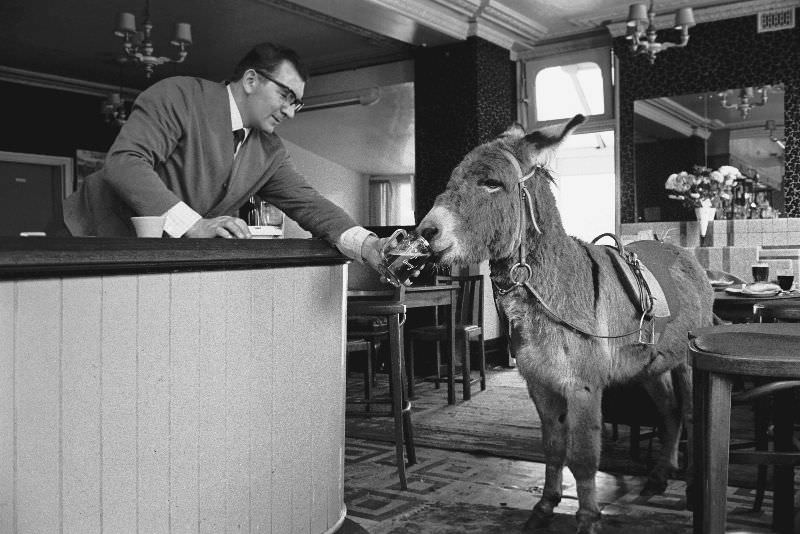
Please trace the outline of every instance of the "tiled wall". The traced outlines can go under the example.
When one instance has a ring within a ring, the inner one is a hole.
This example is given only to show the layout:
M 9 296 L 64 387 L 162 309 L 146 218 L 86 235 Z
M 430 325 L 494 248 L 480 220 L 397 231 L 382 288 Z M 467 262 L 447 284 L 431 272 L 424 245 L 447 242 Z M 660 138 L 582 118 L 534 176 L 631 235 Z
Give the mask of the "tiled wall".
M 796 278 L 800 279 L 800 218 L 780 218 L 776 219 L 716 220 L 709 223 L 706 242 L 701 246 L 699 223 L 695 221 L 670 222 L 628 223 L 620 225 L 620 236 L 624 243 L 640 239 L 658 238 L 693 250 L 700 263 L 706 268 L 727 271 L 746 280 L 751 280 L 750 266 L 757 261 L 766 262 L 770 267 L 770 277 L 775 278 L 779 271 L 787 270 L 792 271 Z
M 767 246 L 771 247 L 800 248 L 800 218 L 778 218 L 776 219 L 758 219 L 716 220 L 709 223 L 706 234 L 711 237 L 710 246 L 760 247 Z M 639 237 L 650 237 L 651 230 L 659 239 L 667 236 L 666 240 L 685 247 L 701 247 L 699 223 L 695 221 L 674 222 L 625 223 L 621 225 L 620 233 L 624 240 Z

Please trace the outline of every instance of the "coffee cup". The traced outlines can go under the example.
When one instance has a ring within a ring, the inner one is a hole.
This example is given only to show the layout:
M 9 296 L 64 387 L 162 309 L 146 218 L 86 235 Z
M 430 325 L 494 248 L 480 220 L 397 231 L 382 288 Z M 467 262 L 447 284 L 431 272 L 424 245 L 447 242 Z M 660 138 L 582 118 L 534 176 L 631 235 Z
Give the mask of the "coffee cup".
M 139 216 L 137 217 L 131 217 L 131 218 L 137 237 L 146 238 L 161 238 L 163 234 L 165 222 L 165 216 Z
M 751 266 L 752 271 L 752 275 L 754 283 L 761 282 L 768 282 L 769 278 L 769 265 L 765 263 L 758 263 Z
M 397 287 L 410 284 L 410 279 L 413 273 L 420 270 L 424 266 L 431 254 L 430 244 L 420 235 L 410 234 L 402 229 L 398 229 L 384 243 L 381 251 L 382 257 L 382 262 L 378 267 L 379 272 L 393 285 Z

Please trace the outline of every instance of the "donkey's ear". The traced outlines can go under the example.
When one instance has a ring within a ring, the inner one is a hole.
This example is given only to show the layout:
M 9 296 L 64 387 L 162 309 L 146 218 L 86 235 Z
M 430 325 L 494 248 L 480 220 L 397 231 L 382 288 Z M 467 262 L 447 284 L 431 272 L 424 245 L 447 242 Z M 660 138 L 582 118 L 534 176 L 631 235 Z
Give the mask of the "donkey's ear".
M 506 138 L 520 138 L 525 135 L 525 131 L 521 124 L 515 122 L 509 126 L 506 130 L 496 137 L 501 139 Z
M 565 124 L 552 126 L 531 133 L 524 137 L 524 142 L 529 145 L 531 149 L 540 151 L 549 148 L 554 147 L 562 142 L 574 129 L 585 121 L 585 116 L 578 114 Z

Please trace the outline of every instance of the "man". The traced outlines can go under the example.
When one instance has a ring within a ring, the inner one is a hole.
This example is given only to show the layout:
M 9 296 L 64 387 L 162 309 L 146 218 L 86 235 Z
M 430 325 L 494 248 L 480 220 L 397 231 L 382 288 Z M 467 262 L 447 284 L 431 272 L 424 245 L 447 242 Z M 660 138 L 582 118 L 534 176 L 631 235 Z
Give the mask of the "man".
M 380 239 L 354 222 L 345 212 L 315 191 L 295 169 L 286 149 L 274 130 L 282 121 L 292 118 L 302 105 L 307 72 L 294 51 L 272 43 L 264 43 L 253 48 L 235 68 L 231 83 L 227 85 L 197 78 L 173 77 L 158 82 L 139 95 L 128 119 L 110 149 L 103 169 L 86 178 L 84 185 L 64 202 L 64 222 L 71 235 L 118 236 L 135 235 L 129 217 L 139 215 L 166 215 L 165 233 L 173 237 L 196 237 L 251 238 L 247 224 L 237 216 L 238 210 L 250 196 L 256 194 L 275 205 L 316 236 L 324 238 L 349 257 L 376 267 L 380 261 Z

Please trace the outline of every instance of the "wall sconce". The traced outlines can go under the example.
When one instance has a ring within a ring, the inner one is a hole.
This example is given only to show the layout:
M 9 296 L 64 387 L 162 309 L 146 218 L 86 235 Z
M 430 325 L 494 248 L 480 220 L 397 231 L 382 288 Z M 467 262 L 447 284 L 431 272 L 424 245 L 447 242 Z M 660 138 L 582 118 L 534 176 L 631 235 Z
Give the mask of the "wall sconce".
M 116 92 L 111 92 L 101 105 L 101 111 L 105 117 L 106 123 L 113 123 L 121 127 L 127 120 L 127 113 L 124 100 L 121 97 L 120 93 Z
M 728 109 L 738 109 L 742 118 L 747 119 L 754 107 L 762 106 L 766 104 L 768 100 L 768 93 L 769 85 L 757 88 L 751 87 L 747 87 L 740 89 L 737 103 L 728 103 L 728 97 L 729 91 L 725 91 L 718 94 L 722 99 L 720 103 L 723 108 Z M 755 93 L 759 93 L 761 98 L 760 102 L 754 102 Z
M 184 61 L 188 53 L 186 47 L 192 44 L 191 27 L 189 23 L 180 22 L 175 24 L 175 34 L 170 43 L 178 48 L 178 57 L 174 59 L 168 57 L 155 55 L 155 49 L 151 37 L 153 26 L 150 17 L 150 0 L 146 0 L 144 15 L 143 31 L 137 31 L 135 17 L 132 13 L 123 12 L 118 15 L 118 21 L 114 34 L 123 39 L 124 56 L 119 57 L 120 62 L 132 61 L 143 65 L 145 70 L 145 76 L 150 79 L 155 67 L 169 62 L 180 63 Z
M 765 130 L 769 131 L 769 139 L 774 142 L 783 150 L 785 150 L 785 139 L 778 139 L 775 135 L 776 124 L 775 120 L 770 119 L 765 122 Z
M 695 25 L 692 7 L 681 8 L 676 12 L 674 28 L 681 31 L 681 40 L 677 43 L 667 41 L 663 42 L 656 41 L 657 35 L 655 24 L 654 2 L 651 0 L 649 11 L 644 3 L 630 4 L 627 22 L 627 31 L 626 38 L 631 41 L 630 49 L 635 54 L 647 54 L 651 64 L 654 63 L 656 55 L 660 52 L 673 47 L 685 47 L 689 41 L 689 28 Z

